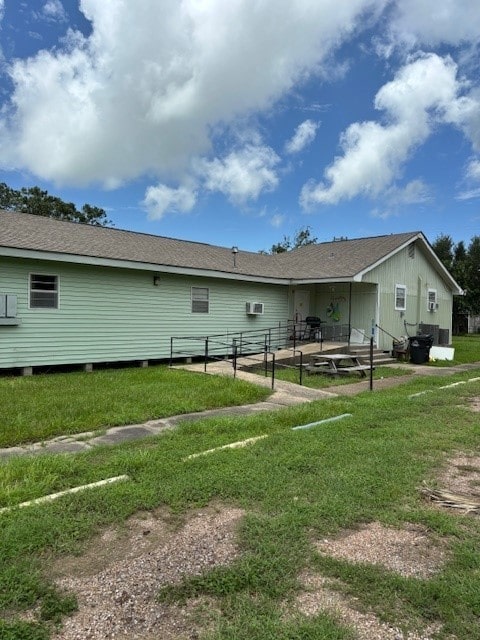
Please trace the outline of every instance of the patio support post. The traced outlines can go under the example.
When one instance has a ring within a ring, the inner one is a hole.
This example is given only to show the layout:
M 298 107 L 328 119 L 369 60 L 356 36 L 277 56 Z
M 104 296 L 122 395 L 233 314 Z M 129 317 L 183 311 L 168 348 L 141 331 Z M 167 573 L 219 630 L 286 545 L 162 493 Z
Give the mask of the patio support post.
M 351 326 L 351 314 L 352 294 L 352 284 L 350 281 L 349 286 L 349 301 L 348 322 L 348 347 L 350 347 Z

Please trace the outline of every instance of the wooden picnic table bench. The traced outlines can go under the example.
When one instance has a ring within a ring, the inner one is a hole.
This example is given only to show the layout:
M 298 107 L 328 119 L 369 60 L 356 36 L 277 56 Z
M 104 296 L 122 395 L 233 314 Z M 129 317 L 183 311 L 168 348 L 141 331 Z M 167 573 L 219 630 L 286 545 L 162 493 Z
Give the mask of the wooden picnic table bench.
M 322 373 L 330 375 L 336 375 L 354 373 L 359 373 L 361 377 L 366 377 L 366 372 L 375 369 L 366 364 L 361 364 L 357 356 L 353 354 L 341 354 L 337 353 L 327 354 L 317 354 L 310 364 L 306 368 L 307 373 Z

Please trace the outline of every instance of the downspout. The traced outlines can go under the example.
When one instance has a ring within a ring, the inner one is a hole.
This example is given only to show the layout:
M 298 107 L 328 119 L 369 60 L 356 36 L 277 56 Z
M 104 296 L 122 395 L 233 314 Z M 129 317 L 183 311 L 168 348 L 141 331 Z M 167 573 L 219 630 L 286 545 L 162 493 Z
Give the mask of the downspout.
M 418 276 L 417 289 L 417 295 L 416 316 L 416 321 L 417 327 L 419 326 L 420 322 L 421 306 L 421 302 L 423 287 L 423 280 L 421 276 Z

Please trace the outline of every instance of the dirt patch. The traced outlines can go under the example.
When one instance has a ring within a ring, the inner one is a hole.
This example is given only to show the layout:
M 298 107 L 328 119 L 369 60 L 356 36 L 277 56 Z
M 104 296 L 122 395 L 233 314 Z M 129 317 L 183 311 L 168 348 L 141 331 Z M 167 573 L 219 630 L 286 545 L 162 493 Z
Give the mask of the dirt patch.
M 295 606 L 298 611 L 307 616 L 315 616 L 322 612 L 328 613 L 334 616 L 343 624 L 355 629 L 355 635 L 358 640 L 431 640 L 431 634 L 439 630 L 440 625 L 431 625 L 422 633 L 409 633 L 405 636 L 400 629 L 388 625 L 382 622 L 371 612 L 360 612 L 355 606 L 355 599 L 344 596 L 335 589 L 336 581 L 329 580 L 319 575 L 310 572 L 306 572 L 299 577 L 305 590 L 296 599 Z
M 407 577 L 428 578 L 440 569 L 445 560 L 445 548 L 438 542 L 434 542 L 424 527 L 410 524 L 401 529 L 387 528 L 376 521 L 358 530 L 344 532 L 338 538 L 317 542 L 315 546 L 322 553 L 351 562 L 378 565 Z
M 480 412 L 480 397 L 476 396 L 477 397 L 472 397 L 468 399 L 469 407 L 471 411 L 476 412 Z
M 433 540 L 426 528 L 408 523 L 401 529 L 386 527 L 376 521 L 356 530 L 349 530 L 332 539 L 326 539 L 313 544 L 320 553 L 355 563 L 378 565 L 403 576 L 427 579 L 440 569 L 445 560 L 445 550 L 443 545 Z M 300 578 L 304 590 L 296 597 L 295 608 L 302 614 L 312 616 L 325 612 L 332 614 L 343 624 L 354 628 L 356 636 L 359 640 L 428 640 L 440 629 L 440 625 L 432 625 L 419 634 L 414 632 L 405 634 L 399 629 L 381 622 L 373 612 L 360 611 L 358 599 L 341 594 L 341 584 L 337 581 L 306 571 Z
M 454 457 L 450 458 L 441 473 L 438 480 L 438 485 L 452 492 L 468 495 L 480 502 L 480 456 L 476 455 L 468 455 L 464 453 L 457 453 Z
M 189 600 L 184 606 L 160 603 L 155 600 L 160 587 L 178 583 L 185 577 L 197 575 L 217 566 L 229 565 L 239 554 L 235 541 L 236 528 L 244 513 L 240 508 L 211 507 L 196 512 L 190 516 L 181 528 L 176 528 L 163 511 L 130 519 L 122 529 L 108 529 L 94 541 L 82 556 L 63 559 L 51 568 L 58 587 L 77 595 L 79 607 L 78 612 L 66 620 L 61 631 L 54 636 L 55 640 L 105 640 L 111 638 L 126 640 L 189 639 L 198 637 L 200 629 L 208 628 L 217 614 L 214 602 L 205 598 Z

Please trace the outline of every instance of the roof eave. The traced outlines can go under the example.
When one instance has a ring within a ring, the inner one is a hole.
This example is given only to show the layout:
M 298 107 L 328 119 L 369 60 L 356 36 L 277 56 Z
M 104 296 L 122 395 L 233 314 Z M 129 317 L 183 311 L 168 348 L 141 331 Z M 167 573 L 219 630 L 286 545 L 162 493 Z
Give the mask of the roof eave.
M 86 265 L 149 271 L 182 275 L 207 277 L 230 280 L 281 285 L 288 285 L 292 282 L 290 278 L 280 278 L 265 276 L 195 268 L 134 261 L 72 254 L 6 247 L 2 246 L 0 250 L 0 256 L 41 260 L 52 262 L 57 262 Z

